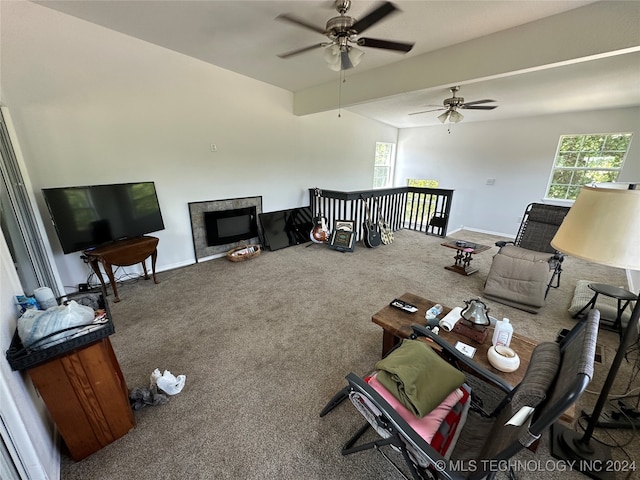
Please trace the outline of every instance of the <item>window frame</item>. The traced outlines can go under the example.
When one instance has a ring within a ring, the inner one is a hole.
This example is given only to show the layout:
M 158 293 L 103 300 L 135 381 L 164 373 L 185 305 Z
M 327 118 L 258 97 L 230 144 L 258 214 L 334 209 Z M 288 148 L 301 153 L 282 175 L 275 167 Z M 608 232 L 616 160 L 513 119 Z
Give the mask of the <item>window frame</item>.
M 573 203 L 581 186 L 590 184 L 598 180 L 573 182 L 575 173 L 579 173 L 581 177 L 597 176 L 598 172 L 617 172 L 615 179 L 606 179 L 602 181 L 617 181 L 626 161 L 633 137 L 633 132 L 611 132 L 606 133 L 566 134 L 560 135 L 544 196 L 545 200 L 560 202 L 568 202 Z M 589 166 L 589 159 L 605 158 L 607 152 L 619 154 L 623 153 L 619 166 L 615 167 Z M 616 149 L 607 149 L 607 141 L 612 137 L 619 137 L 627 135 L 628 139 L 626 150 Z M 586 149 L 582 147 L 589 137 L 603 137 L 599 150 Z M 575 137 L 580 143 L 580 148 L 575 150 L 561 150 L 566 138 Z M 566 185 L 565 197 L 550 196 L 552 188 L 557 185 Z M 559 172 L 571 173 L 569 183 L 554 183 L 554 179 Z M 565 158 L 571 154 L 575 155 L 576 165 L 570 166 L 560 164 Z M 577 165 L 583 158 L 587 158 L 584 165 Z M 586 156 L 587 152 L 596 153 L 596 155 Z
M 395 174 L 396 152 L 396 144 L 392 142 L 376 142 L 374 154 L 374 162 L 372 188 L 375 189 L 393 188 Z M 378 151 L 379 145 L 389 145 L 391 149 L 387 159 L 389 164 L 377 164 L 378 156 L 379 156 Z M 376 186 L 376 179 L 382 177 L 376 174 L 380 168 L 387 168 L 386 180 L 385 184 L 381 186 Z

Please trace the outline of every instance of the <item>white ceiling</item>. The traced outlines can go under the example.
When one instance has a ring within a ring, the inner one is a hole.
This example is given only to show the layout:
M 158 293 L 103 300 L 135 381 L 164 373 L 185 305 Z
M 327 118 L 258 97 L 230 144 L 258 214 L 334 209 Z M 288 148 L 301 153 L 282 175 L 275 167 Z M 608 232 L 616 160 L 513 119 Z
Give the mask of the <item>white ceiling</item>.
M 139 0 L 47 0 L 34 2 L 221 67 L 294 92 L 299 92 L 332 82 L 338 87 L 338 74 L 328 69 L 322 57 L 321 48 L 286 59 L 278 58 L 277 54 L 324 41 L 323 35 L 274 19 L 280 13 L 290 13 L 321 28 L 336 13 L 331 0 L 250 1 L 246 0 Z M 460 93 L 467 101 L 490 98 L 498 102 L 499 108 L 489 111 L 463 111 L 465 122 L 564 112 L 640 105 L 640 49 L 636 48 L 620 54 L 533 71 L 463 82 Z M 586 0 L 551 1 L 507 0 L 464 1 L 398 0 L 394 4 L 401 9 L 368 29 L 363 36 L 416 43 L 413 50 L 406 55 L 373 48 L 362 48 L 366 52 L 357 68 L 348 72 L 363 73 L 398 62 L 397 66 L 415 57 L 594 3 Z M 346 106 L 349 110 L 397 127 L 407 127 L 439 124 L 436 117 L 440 112 L 409 116 L 408 113 L 427 109 L 427 105 L 440 105 L 444 99 L 451 96 L 446 84 Z M 357 19 L 377 6 L 379 2 L 354 0 L 349 14 Z

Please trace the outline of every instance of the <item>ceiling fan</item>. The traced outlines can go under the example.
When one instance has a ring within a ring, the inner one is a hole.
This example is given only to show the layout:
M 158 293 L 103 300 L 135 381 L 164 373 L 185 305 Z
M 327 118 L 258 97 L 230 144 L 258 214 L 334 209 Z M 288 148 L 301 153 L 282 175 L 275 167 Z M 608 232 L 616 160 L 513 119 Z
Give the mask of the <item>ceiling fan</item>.
M 450 88 L 453 97 L 444 100 L 443 107 L 411 113 L 408 115 L 414 115 L 437 111 L 445 110 L 445 112 L 437 117 L 444 124 L 447 120 L 451 123 L 457 123 L 463 120 L 464 117 L 457 109 L 491 110 L 497 108 L 497 105 L 481 105 L 488 103 L 495 102 L 495 100 L 487 99 L 465 102 L 465 98 L 456 96 L 456 94 L 460 88 L 458 85 Z
M 351 0 L 335 0 L 335 7 L 340 15 L 329 19 L 324 28 L 313 25 L 290 14 L 280 14 L 276 19 L 288 22 L 324 35 L 330 40 L 277 55 L 281 58 L 287 58 L 320 47 L 324 48 L 324 56 L 330 69 L 337 71 L 345 70 L 357 66 L 364 52 L 354 46 L 377 48 L 407 53 L 413 48 L 413 43 L 398 42 L 358 36 L 363 32 L 389 15 L 398 10 L 395 5 L 387 1 L 381 3 L 359 20 L 347 15 L 351 5 Z

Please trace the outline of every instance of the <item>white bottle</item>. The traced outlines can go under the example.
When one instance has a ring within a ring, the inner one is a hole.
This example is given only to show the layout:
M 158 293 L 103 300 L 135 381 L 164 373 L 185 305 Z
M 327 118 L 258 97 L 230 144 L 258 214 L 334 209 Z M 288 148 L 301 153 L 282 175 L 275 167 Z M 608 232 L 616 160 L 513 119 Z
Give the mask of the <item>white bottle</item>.
M 511 340 L 513 332 L 513 327 L 510 323 L 508 318 L 503 318 L 503 321 L 496 321 L 494 333 L 492 339 L 492 344 L 495 346 L 501 345 L 509 347 Z
M 443 309 L 442 305 L 438 304 L 436 304 L 428 310 L 425 314 L 425 318 L 428 320 L 433 320 L 437 318 L 440 313 L 442 313 Z

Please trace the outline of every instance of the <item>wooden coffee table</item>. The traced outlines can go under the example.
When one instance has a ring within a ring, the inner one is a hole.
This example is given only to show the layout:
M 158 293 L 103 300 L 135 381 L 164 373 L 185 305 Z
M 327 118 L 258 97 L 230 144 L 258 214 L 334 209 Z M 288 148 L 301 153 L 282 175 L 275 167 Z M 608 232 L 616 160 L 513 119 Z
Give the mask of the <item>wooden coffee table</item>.
M 470 266 L 473 254 L 483 252 L 491 248 L 490 246 L 482 245 L 473 242 L 469 242 L 453 239 L 441 243 L 441 245 L 456 250 L 455 261 L 454 265 L 444 267 L 445 269 L 453 271 L 466 276 L 471 275 L 479 270 Z M 464 245 L 456 244 L 463 241 Z
M 382 353 L 383 357 L 392 348 L 404 338 L 409 338 L 413 331 L 410 325 L 415 324 L 426 325 L 425 312 L 437 303 L 407 292 L 399 298 L 418 307 L 418 311 L 414 313 L 408 313 L 388 305 L 377 312 L 372 317 L 372 321 L 383 328 L 383 340 Z M 480 344 L 455 332 L 447 332 L 440 328 L 439 336 L 452 345 L 460 341 L 477 349 L 473 360 L 488 370 L 502 378 L 513 386 L 521 382 L 528 367 L 532 352 L 537 343 L 533 340 L 516 333 L 513 334 L 510 346 L 520 357 L 520 367 L 514 372 L 507 373 L 497 370 L 488 362 L 487 353 L 491 345 L 493 327 L 491 327 L 486 341 Z M 439 318 L 443 318 L 452 309 L 443 305 L 443 311 Z M 438 349 L 437 345 L 433 345 L 433 349 Z
M 419 309 L 414 313 L 408 313 L 388 305 L 372 316 L 372 321 L 383 328 L 383 342 L 382 353 L 383 357 L 392 348 L 404 338 L 409 338 L 413 331 L 410 325 L 415 324 L 426 325 L 425 312 L 436 303 L 411 293 L 404 293 L 399 299 L 414 305 Z M 438 335 L 453 346 L 459 341 L 473 346 L 476 350 L 473 360 L 491 372 L 497 375 L 513 386 L 518 385 L 523 379 L 529 364 L 533 350 L 537 344 L 534 340 L 515 333 L 513 334 L 510 346 L 518 355 L 520 359 L 520 367 L 514 372 L 502 372 L 496 369 L 488 362 L 487 353 L 491 345 L 493 326 L 487 336 L 487 340 L 481 344 L 454 332 L 447 332 L 440 328 Z M 562 414 L 561 420 L 568 423 L 572 423 L 575 417 L 575 403 Z M 443 311 L 439 318 L 443 318 L 452 309 L 443 305 Z M 434 350 L 441 351 L 438 345 L 432 344 Z

